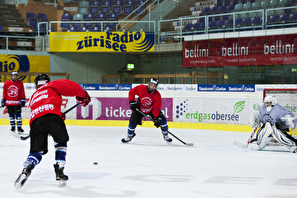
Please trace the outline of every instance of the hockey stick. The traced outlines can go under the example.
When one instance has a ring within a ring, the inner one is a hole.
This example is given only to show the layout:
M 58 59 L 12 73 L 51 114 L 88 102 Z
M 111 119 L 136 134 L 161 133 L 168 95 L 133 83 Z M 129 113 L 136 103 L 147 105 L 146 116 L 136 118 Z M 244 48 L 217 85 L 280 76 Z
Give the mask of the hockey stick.
M 11 135 L 12 135 L 17 138 L 22 140 L 26 140 L 31 136 L 29 135 L 25 135 L 19 134 L 19 135 L 10 130 Z M 64 115 L 66 114 L 81 104 L 78 103 L 76 104 L 61 114 Z
M 258 128 L 257 126 L 255 127 L 254 128 L 254 129 L 250 135 L 249 138 L 245 144 L 243 144 L 239 142 L 235 141 L 234 144 L 234 145 L 244 149 L 246 149 L 249 145 L 252 138 L 256 132 Z
M 166 131 L 175 138 L 181 142 L 185 145 L 190 146 L 194 146 L 194 144 L 192 143 L 187 143 L 182 140 L 169 131 L 161 127 L 162 130 Z M 152 121 L 154 122 L 154 120 L 148 115 L 147 115 L 140 110 L 136 108 L 136 112 L 137 111 L 147 118 L 148 118 Z

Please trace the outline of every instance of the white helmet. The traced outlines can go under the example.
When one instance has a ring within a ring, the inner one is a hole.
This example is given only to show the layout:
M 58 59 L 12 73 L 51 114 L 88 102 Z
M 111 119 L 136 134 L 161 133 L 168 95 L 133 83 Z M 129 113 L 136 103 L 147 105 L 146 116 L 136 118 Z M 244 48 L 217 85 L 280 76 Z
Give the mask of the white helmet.
M 275 97 L 273 96 L 266 96 L 264 99 L 264 103 L 267 103 L 271 102 L 272 104 L 271 105 L 273 106 L 278 103 L 277 102 L 277 101 Z

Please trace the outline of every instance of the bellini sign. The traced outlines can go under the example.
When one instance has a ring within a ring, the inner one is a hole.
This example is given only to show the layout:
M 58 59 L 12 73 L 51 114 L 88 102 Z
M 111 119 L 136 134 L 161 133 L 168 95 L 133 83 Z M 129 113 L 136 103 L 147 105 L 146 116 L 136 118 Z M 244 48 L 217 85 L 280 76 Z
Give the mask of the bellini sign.
M 284 65 L 297 64 L 297 34 L 292 34 L 288 35 L 266 36 L 236 38 L 216 39 L 183 42 L 183 68 L 196 67 L 209 67 L 232 66 L 246 66 L 269 65 Z

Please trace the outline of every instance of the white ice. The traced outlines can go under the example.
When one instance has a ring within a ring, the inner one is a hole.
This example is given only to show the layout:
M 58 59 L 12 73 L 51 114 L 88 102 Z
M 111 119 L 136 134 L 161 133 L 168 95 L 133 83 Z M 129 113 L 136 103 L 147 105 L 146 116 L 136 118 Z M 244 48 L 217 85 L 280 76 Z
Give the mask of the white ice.
M 49 152 L 34 170 L 25 185 L 19 190 L 14 189 L 14 182 L 22 169 L 22 165 L 29 153 L 29 140 L 22 141 L 8 134 L 9 126 L 0 126 L 0 154 L 1 158 L 0 175 L 0 181 L 1 197 L 6 198 L 88 198 L 114 197 L 157 198 L 242 198 L 250 197 L 255 198 L 290 198 L 297 197 L 297 154 L 290 153 L 287 149 L 281 146 L 268 147 L 261 151 L 255 151 L 248 149 L 243 149 L 233 146 L 234 141 L 243 142 L 248 139 L 249 133 L 229 132 L 205 130 L 170 129 L 176 136 L 188 143 L 194 143 L 194 147 L 185 146 L 174 138 L 172 144 L 165 143 L 159 129 L 137 127 L 136 136 L 129 144 L 123 144 L 120 140 L 126 136 L 126 127 L 91 127 L 67 126 L 70 137 L 65 173 L 70 177 L 66 187 L 59 188 L 56 183 L 53 169 L 54 157 L 53 141 L 49 136 Z M 28 131 L 28 126 L 23 127 Z M 98 161 L 98 165 L 93 164 Z

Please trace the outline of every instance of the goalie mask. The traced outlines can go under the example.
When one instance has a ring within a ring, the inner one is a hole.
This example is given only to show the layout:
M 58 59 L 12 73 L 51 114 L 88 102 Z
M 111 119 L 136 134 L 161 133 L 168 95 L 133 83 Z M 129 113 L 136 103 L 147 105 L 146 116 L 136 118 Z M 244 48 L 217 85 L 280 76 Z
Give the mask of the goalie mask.
M 158 85 L 158 80 L 155 78 L 151 78 L 149 83 L 148 84 L 148 92 L 151 93 L 156 90 L 156 89 Z M 153 86 L 154 85 L 156 86 Z
M 37 88 L 42 85 L 47 83 L 50 82 L 50 79 L 48 75 L 44 73 L 40 73 L 42 74 L 37 74 L 37 75 L 34 81 L 36 88 Z
M 273 96 L 267 96 L 263 99 L 265 100 L 263 101 L 265 105 L 267 111 L 270 111 L 275 104 L 277 104 L 277 101 L 275 97 Z

